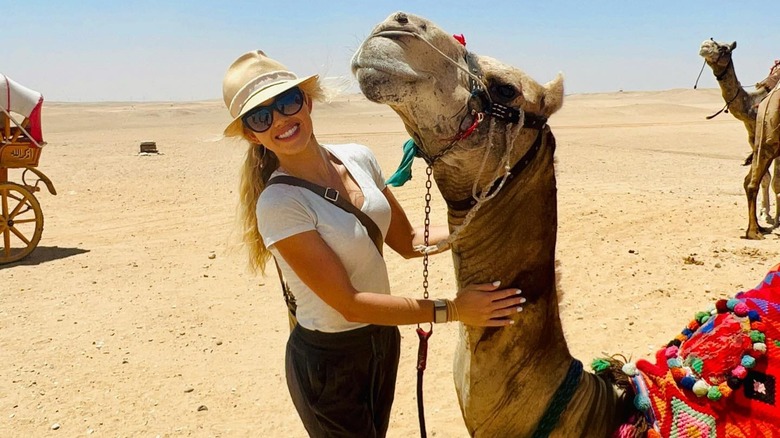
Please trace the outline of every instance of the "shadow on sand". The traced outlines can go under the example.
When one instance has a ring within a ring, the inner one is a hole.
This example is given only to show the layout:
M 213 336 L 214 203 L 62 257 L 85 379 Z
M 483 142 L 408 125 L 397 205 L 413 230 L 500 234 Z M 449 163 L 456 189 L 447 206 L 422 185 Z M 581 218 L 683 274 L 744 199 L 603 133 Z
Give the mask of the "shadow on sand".
M 44 247 L 38 246 L 31 254 L 25 258 L 16 262 L 0 265 L 0 270 L 17 266 L 32 266 L 55 260 L 61 259 L 89 252 L 88 250 L 77 248 L 64 248 L 55 246 L 51 247 Z

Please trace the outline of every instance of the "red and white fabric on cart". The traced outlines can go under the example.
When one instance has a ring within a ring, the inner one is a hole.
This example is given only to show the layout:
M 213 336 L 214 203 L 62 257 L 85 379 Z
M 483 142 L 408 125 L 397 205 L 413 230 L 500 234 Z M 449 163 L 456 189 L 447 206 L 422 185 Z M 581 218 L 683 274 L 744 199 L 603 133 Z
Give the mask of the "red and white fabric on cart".
M 41 111 L 43 102 L 43 98 L 42 94 L 23 86 L 0 73 L 0 107 L 6 112 L 13 112 L 29 119 L 29 124 L 25 129 L 32 139 L 36 141 L 39 145 L 43 143 L 41 124 Z

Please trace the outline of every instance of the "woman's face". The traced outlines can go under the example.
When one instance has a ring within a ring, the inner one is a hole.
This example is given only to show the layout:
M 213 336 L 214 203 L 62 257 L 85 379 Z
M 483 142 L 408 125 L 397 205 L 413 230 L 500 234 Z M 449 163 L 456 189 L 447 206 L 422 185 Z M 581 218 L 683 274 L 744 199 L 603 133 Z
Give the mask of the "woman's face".
M 282 161 L 284 156 L 293 156 L 305 150 L 313 134 L 313 124 L 311 118 L 311 99 L 304 95 L 303 104 L 300 111 L 292 115 L 284 115 L 275 108 L 273 109 L 271 127 L 263 132 L 257 132 L 245 129 L 253 142 L 263 145 L 275 153 Z M 259 106 L 270 106 L 276 98 L 264 102 Z

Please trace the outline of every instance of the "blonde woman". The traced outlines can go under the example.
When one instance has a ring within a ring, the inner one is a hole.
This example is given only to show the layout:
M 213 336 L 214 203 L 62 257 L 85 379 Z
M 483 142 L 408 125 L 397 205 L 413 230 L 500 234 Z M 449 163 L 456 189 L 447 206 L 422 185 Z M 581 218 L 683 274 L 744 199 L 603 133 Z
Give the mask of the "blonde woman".
M 290 395 L 310 437 L 382 437 L 386 434 L 393 399 L 400 347 L 399 325 L 461 320 L 464 324 L 495 327 L 510 325 L 509 315 L 522 310 L 518 289 L 498 289 L 498 283 L 466 286 L 451 300 L 424 300 L 391 296 L 387 270 L 382 254 L 382 242 L 406 258 L 421 256 L 414 248 L 422 239 L 384 182 L 383 175 L 370 149 L 359 144 L 325 145 L 317 142 L 311 116 L 313 102 L 324 95 L 316 75 L 300 78 L 259 50 L 243 54 L 229 67 L 223 82 L 223 95 L 232 119 L 224 135 L 244 138 L 248 146 L 240 187 L 244 240 L 249 249 L 251 266 L 262 271 L 273 256 L 297 301 L 297 322 L 288 339 L 285 370 Z M 431 245 L 447 237 L 446 227 L 433 227 L 428 240 Z M 289 182 L 302 181 L 324 190 L 322 194 Z M 339 208 L 337 198 L 348 205 Z

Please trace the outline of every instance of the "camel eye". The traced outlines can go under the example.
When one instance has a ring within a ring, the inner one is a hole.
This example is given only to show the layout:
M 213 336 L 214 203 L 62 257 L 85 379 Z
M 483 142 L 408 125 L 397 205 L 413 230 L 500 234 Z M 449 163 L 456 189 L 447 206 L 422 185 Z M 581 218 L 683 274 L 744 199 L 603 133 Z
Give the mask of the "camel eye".
M 493 87 L 491 91 L 493 95 L 501 100 L 505 100 L 506 101 L 514 99 L 517 95 L 517 90 L 511 85 L 504 84 L 502 85 L 497 85 Z

